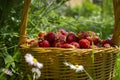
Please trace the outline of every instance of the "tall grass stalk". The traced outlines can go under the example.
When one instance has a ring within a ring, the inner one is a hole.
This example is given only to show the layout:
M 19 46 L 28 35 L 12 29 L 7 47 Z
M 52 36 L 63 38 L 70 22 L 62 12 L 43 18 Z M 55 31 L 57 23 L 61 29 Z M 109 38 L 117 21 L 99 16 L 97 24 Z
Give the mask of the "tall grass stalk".
M 85 69 L 84 70 L 85 74 L 86 73 L 90 80 L 94 80 Z
M 95 72 L 94 63 L 94 51 L 95 53 L 94 48 L 94 43 L 92 41 L 92 52 L 91 59 L 92 57 L 92 62 L 93 74 L 93 79 L 96 80 Z

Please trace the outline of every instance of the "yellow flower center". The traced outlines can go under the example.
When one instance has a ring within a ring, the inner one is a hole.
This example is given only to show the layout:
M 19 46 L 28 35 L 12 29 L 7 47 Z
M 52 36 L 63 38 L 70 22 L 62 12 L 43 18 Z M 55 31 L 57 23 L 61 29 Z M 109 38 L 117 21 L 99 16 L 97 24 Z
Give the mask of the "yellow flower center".
M 34 63 L 38 62 L 36 58 L 33 58 L 33 62 L 36 62 Z
M 75 65 L 76 68 L 79 68 L 79 65 Z

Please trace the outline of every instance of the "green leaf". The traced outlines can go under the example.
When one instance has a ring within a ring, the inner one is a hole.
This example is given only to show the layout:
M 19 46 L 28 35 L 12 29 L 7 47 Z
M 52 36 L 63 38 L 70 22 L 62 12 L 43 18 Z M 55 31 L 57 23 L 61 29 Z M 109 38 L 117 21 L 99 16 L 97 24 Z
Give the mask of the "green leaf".
M 12 56 L 8 54 L 9 55 L 6 55 L 5 59 L 4 57 L 5 64 L 11 64 L 13 68 L 14 66 L 15 68 L 15 65 L 14 60 Z

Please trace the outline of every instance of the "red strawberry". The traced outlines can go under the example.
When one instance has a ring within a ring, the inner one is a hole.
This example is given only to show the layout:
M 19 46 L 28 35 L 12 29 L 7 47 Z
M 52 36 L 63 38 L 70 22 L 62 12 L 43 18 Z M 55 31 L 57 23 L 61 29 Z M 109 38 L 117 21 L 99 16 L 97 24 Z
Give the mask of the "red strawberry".
M 61 48 L 74 48 L 74 46 L 70 44 L 66 43 L 64 44 L 63 45 L 62 43 Z
M 86 31 L 85 34 L 90 37 L 94 37 L 95 35 L 96 34 L 92 31 Z
M 56 39 L 56 34 L 53 32 L 48 32 L 44 37 L 44 39 L 49 41 L 51 43 L 55 41 Z
M 51 42 L 51 47 L 59 47 L 66 42 L 62 40 L 58 40 L 54 41 L 52 44 Z
M 108 39 L 109 40 L 102 40 L 101 42 L 102 46 L 105 46 L 103 45 L 107 43 L 111 45 L 112 43 L 112 41 Z
M 33 40 L 29 40 L 31 41 L 27 43 L 30 44 L 31 47 L 38 47 L 39 45 L 38 44 L 38 40 L 36 39 L 31 39 Z
M 57 32 L 59 33 L 66 36 L 67 34 L 67 32 L 63 29 L 61 29 Z
M 92 46 L 93 38 L 92 37 L 87 37 L 86 39 L 89 41 Z
M 78 38 L 80 39 L 84 39 L 88 36 L 84 33 L 86 32 L 81 31 L 77 33 Z
M 108 48 L 112 46 L 108 43 L 106 43 L 102 46 L 106 48 Z
M 81 31 L 77 34 L 80 40 L 81 39 L 86 39 L 88 37 L 94 37 L 95 35 L 95 33 L 91 31 L 87 31 L 85 32 Z
M 42 31 L 38 34 L 38 36 L 40 39 L 44 39 L 44 37 L 46 34 L 46 32 Z
M 39 43 L 39 47 L 50 47 L 50 45 L 48 41 L 46 40 L 41 40 Z
M 29 44 L 33 44 L 31 43 L 35 42 L 35 39 L 31 39 L 27 40 L 28 45 Z
M 93 39 L 94 44 L 96 45 L 100 43 L 100 40 L 96 35 Z
M 82 39 L 80 40 L 79 41 L 80 47 L 83 48 L 90 48 L 90 42 L 86 39 Z
M 69 44 L 76 46 L 74 47 L 79 48 L 80 48 L 80 47 L 79 43 L 75 42 L 73 42 Z
M 73 42 L 77 42 L 78 37 L 77 39 L 76 35 L 72 32 L 71 32 L 67 35 L 66 40 L 66 42 L 69 43 Z
M 58 34 L 57 35 L 57 40 L 61 41 L 65 41 L 66 43 L 66 35 Z

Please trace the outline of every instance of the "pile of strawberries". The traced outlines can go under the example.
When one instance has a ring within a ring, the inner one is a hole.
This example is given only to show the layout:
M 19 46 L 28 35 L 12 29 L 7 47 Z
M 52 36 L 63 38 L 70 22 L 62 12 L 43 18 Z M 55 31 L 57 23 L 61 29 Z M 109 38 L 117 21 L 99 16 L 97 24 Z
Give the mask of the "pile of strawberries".
M 111 47 L 111 40 L 101 40 L 95 33 L 91 31 L 87 31 L 83 32 L 81 31 L 77 33 L 71 32 L 67 32 L 67 31 L 63 29 L 59 29 L 57 33 L 53 32 L 47 32 L 49 33 L 41 32 L 38 34 L 38 38 L 36 39 L 29 40 L 28 43 L 30 46 L 43 47 L 51 47 L 66 48 L 76 48 L 85 49 L 89 49 L 94 47 L 95 48 L 106 47 L 104 48 Z

